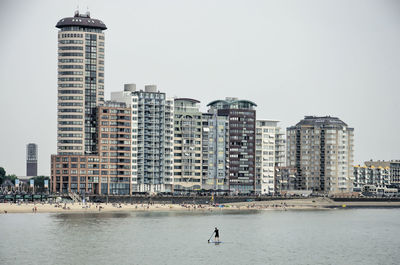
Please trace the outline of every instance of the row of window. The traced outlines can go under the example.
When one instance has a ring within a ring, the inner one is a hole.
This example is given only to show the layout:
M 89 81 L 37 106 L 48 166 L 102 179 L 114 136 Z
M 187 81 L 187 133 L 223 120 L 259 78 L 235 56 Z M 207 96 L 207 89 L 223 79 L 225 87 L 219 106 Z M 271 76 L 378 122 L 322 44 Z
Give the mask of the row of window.
M 81 46 L 59 46 L 59 50 L 63 50 L 61 51 L 66 50 L 83 50 L 83 47 Z
M 58 118 L 61 119 L 83 119 L 83 116 L 81 115 L 58 115 Z
M 59 73 L 58 71 L 59 75 L 83 75 L 83 71 L 59 71 Z
M 83 94 L 83 90 L 59 90 L 58 93 L 61 94 Z
M 62 88 L 76 87 L 77 88 L 83 88 L 83 84 L 75 83 L 68 83 L 66 84 L 59 84 L 59 87 Z M 62 93 L 60 94 L 64 94 L 66 93 Z
M 83 100 L 83 97 L 81 96 L 59 96 L 58 99 L 62 101 L 63 100 Z

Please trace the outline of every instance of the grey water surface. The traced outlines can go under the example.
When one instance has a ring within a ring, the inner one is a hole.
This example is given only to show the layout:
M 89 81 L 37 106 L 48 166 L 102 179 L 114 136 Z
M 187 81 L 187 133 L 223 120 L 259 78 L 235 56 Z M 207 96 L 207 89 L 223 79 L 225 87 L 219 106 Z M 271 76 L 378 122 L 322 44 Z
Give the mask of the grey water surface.
M 25 264 L 185 264 L 400 264 L 400 209 L 342 209 L 340 210 L 308 211 L 254 211 L 205 213 L 197 212 L 157 212 L 57 214 L 0 214 L 0 265 Z M 216 225 L 220 230 L 220 239 L 224 242 L 218 245 L 206 243 Z

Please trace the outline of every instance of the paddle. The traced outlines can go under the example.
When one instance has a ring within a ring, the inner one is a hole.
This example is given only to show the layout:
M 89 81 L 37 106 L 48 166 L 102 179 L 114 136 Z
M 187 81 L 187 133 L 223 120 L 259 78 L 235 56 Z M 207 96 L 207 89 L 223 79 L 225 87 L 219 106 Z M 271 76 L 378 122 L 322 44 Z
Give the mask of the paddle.
M 216 231 L 214 231 L 208 240 L 208 244 L 209 243 L 211 239 L 215 232 Z

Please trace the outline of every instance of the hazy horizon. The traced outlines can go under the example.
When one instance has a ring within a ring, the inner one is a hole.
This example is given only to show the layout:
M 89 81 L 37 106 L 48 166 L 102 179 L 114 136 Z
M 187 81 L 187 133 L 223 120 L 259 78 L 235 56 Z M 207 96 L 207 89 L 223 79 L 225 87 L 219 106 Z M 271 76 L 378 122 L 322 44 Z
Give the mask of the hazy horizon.
M 355 129 L 355 165 L 370 159 L 379 160 L 400 159 L 400 138 L 396 135 L 400 130 L 398 119 L 400 93 L 398 87 L 400 83 L 400 2 L 394 0 L 388 1 L 359 0 L 353 1 L 338 0 L 334 1 L 226 1 L 187 1 L 107 1 L 103 0 L 71 1 L 7 1 L 0 1 L 0 33 L 2 37 L 0 49 L 0 109 L 1 139 L 0 166 L 6 168 L 7 174 L 26 175 L 26 145 L 32 142 L 38 144 L 39 156 L 38 175 L 50 175 L 50 155 L 57 153 L 57 33 L 56 24 L 61 18 L 73 16 L 78 4 L 81 12 L 86 12 L 88 6 L 92 17 L 102 20 L 108 28 L 105 32 L 105 95 L 108 100 L 112 91 L 121 91 L 124 83 L 136 83 L 138 89 L 143 89 L 145 84 L 154 84 L 169 97 L 190 97 L 201 101 L 202 111 L 211 100 L 235 97 L 251 100 L 257 104 L 257 119 L 279 119 L 282 129 L 294 125 L 307 115 L 336 116 Z

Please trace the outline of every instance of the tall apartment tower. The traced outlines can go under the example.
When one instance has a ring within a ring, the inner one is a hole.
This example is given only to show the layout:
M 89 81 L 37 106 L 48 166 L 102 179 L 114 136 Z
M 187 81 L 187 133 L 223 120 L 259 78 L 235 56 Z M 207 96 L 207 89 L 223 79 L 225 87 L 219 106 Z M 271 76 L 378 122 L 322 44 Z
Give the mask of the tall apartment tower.
M 27 146 L 26 153 L 26 164 L 27 168 L 26 172 L 26 176 L 37 176 L 37 172 L 38 156 L 38 149 L 37 144 L 31 143 L 30 142 Z
M 255 192 L 255 141 L 256 119 L 255 103 L 247 100 L 240 100 L 236 98 L 227 98 L 224 100 L 217 100 L 212 102 L 207 105 L 212 109 L 216 109 L 219 116 L 226 116 L 229 120 L 229 138 L 228 143 L 229 161 L 228 165 L 229 187 L 231 193 L 250 193 Z
M 287 160 L 288 166 L 296 168 L 296 188 L 302 190 L 310 190 L 321 193 L 328 194 L 352 192 L 353 180 L 353 147 L 354 129 L 349 127 L 346 123 L 335 117 L 325 116 L 326 117 L 304 116 L 306 117 L 294 126 L 287 128 Z
M 256 125 L 256 192 L 260 194 L 275 194 L 275 167 L 280 166 L 284 163 L 284 141 L 283 136 L 278 125 L 278 121 L 270 120 L 257 120 Z
M 132 116 L 131 133 L 132 179 L 132 186 L 133 192 L 171 192 L 173 183 L 173 118 L 174 104 L 173 100 L 167 99 L 166 94 L 158 91 L 156 85 L 146 85 L 144 90 L 136 90 L 136 84 L 125 84 L 124 91 L 111 93 L 111 99 L 120 102 L 124 102 L 131 107 Z
M 60 20 L 56 26 L 59 29 L 58 34 L 58 110 L 57 151 L 59 155 L 75 155 L 94 154 L 98 152 L 97 148 L 96 107 L 100 104 L 104 103 L 104 35 L 103 31 L 107 29 L 106 25 L 100 20 L 91 18 L 89 13 L 83 14 L 76 11 L 73 17 L 67 17 Z
M 208 113 L 203 113 L 202 116 L 202 171 L 202 187 L 206 190 L 211 190 L 218 193 L 229 193 L 228 165 L 229 155 L 228 151 L 229 141 L 229 120 L 227 116 L 218 116 L 216 109 L 210 109 Z
M 199 109 L 199 105 L 200 101 L 188 98 L 175 98 L 174 101 L 174 178 L 174 192 L 181 192 L 197 190 L 202 189 L 202 114 Z

